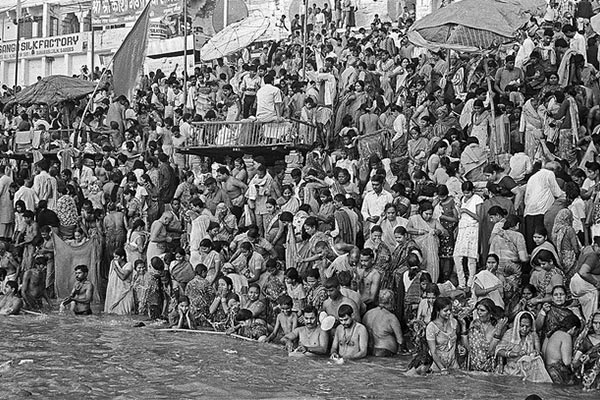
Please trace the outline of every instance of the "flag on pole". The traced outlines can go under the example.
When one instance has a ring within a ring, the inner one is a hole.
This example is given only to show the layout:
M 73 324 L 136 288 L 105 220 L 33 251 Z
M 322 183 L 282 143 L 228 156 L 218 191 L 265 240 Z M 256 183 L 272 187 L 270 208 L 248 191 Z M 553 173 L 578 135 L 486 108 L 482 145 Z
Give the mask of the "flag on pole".
M 150 9 L 152 0 L 148 0 L 148 2 L 132 28 L 115 54 L 113 60 L 113 75 L 114 91 L 116 96 L 123 95 L 128 96 L 132 91 L 139 76 L 139 72 L 143 65 L 147 48 L 147 35 L 149 24 Z

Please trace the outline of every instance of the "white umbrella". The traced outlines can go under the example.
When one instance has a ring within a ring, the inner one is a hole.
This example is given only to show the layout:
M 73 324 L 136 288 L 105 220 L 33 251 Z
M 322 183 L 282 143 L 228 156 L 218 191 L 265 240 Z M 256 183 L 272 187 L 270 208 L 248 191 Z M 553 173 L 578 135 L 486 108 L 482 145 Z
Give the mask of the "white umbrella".
M 269 27 L 270 23 L 269 18 L 261 17 L 248 17 L 243 20 L 227 26 L 221 31 L 211 38 L 201 49 L 201 61 L 210 61 L 215 59 L 224 57 L 239 51 L 247 47 L 261 37 Z

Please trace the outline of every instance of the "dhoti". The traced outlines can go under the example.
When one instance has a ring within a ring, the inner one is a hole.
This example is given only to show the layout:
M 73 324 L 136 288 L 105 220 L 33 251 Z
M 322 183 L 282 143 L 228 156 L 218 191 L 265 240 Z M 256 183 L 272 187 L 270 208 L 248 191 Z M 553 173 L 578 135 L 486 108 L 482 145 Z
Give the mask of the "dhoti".
M 582 278 L 578 272 L 571 279 L 570 286 L 570 290 L 573 296 L 578 299 L 581 305 L 583 314 L 587 321 L 598 309 L 598 289 L 593 285 Z

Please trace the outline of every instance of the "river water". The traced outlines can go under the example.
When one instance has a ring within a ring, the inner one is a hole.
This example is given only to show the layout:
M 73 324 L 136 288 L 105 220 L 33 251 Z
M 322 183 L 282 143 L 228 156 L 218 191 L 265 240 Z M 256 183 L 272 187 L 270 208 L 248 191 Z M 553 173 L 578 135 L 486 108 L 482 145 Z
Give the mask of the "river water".
M 15 316 L 0 318 L 0 398 L 81 399 L 459 399 L 522 399 L 535 392 L 544 399 L 599 399 L 599 393 L 584 393 L 579 389 L 527 383 L 516 378 L 468 374 L 460 372 L 447 376 L 407 377 L 402 374 L 408 362 L 407 358 L 384 360 L 371 358 L 335 366 L 326 359 L 288 357 L 287 353 L 272 345 L 242 341 L 234 338 L 197 333 L 158 331 L 156 326 L 132 327 L 138 320 L 128 318 L 64 316 L 54 314 L 47 316 Z

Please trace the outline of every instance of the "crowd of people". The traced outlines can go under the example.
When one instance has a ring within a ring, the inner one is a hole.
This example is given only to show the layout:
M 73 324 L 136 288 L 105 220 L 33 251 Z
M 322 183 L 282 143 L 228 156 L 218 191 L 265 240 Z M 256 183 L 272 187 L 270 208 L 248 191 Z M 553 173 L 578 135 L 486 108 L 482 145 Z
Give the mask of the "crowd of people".
M 289 40 L 265 46 L 255 58 L 247 50 L 234 59 L 198 66 L 183 88 L 183 77 L 158 71 L 143 77 L 134 97 L 112 96 L 110 72 L 102 75 L 102 89 L 91 100 L 91 112 L 84 115 L 85 100 L 55 108 L 15 106 L 0 113 L 3 152 L 21 131 L 42 131 L 37 145 L 31 144 L 32 161 L 6 157 L 0 169 L 0 269 L 1 281 L 0 314 L 37 309 L 59 296 L 60 308 L 91 315 L 95 296 L 102 301 L 104 314 L 140 314 L 181 329 L 212 329 L 285 345 L 292 354 L 328 355 L 337 362 L 373 356 L 413 355 L 409 373 L 447 372 L 457 368 L 518 376 L 531 381 L 600 388 L 600 160 L 600 103 L 598 35 L 590 28 L 590 19 L 600 8 L 598 1 L 551 1 L 545 16 L 528 22 L 521 43 L 500 47 L 486 57 L 431 51 L 413 46 L 404 35 L 413 21 L 409 12 L 393 23 L 375 19 L 369 28 L 339 30 L 328 11 L 319 29 L 308 29 L 307 62 L 303 64 L 302 32 L 294 30 Z M 190 143 L 219 145 L 218 139 L 193 122 L 223 123 L 250 120 L 279 124 L 300 119 L 318 132 L 308 152 L 267 164 L 265 156 L 209 158 L 181 153 Z M 64 251 L 90 248 L 95 265 L 75 265 L 75 281 L 64 294 L 57 277 Z M 83 127 L 66 139 L 57 130 Z

